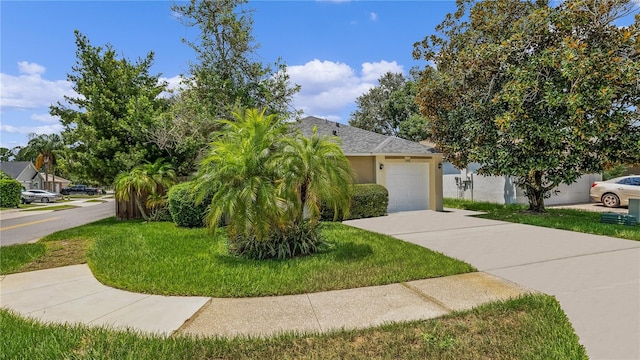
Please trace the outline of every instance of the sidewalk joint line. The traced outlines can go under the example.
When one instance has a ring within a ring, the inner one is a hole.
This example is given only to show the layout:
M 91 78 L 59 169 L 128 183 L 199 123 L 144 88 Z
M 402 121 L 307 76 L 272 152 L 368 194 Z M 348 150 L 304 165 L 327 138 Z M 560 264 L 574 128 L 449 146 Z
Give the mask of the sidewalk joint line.
M 315 318 L 318 326 L 320 330 L 320 332 L 324 332 L 324 330 L 320 322 L 315 308 L 309 296 L 309 294 L 306 294 L 307 300 L 308 300 Z
M 97 320 L 98 320 L 130 306 L 148 298 L 155 295 L 153 295 L 145 294 L 147 295 L 135 301 L 125 304 L 127 305 L 120 306 L 120 307 L 89 321 L 88 323 L 90 324 Z
M 398 233 L 391 233 L 385 234 L 394 237 L 400 235 L 405 235 L 425 233 L 431 233 L 444 232 L 462 230 L 478 228 L 482 228 L 499 226 L 510 225 L 515 223 L 505 222 L 497 224 L 492 224 L 482 225 L 463 227 L 458 227 L 451 229 L 444 229 L 425 231 L 417 231 Z
M 73 298 L 69 300 L 60 302 L 44 307 L 33 310 L 27 313 L 27 314 L 31 314 L 35 312 L 43 311 L 68 303 L 72 302 L 91 296 L 102 293 L 109 290 L 110 289 L 104 289 L 95 292 L 78 297 Z
M 527 263 L 508 266 L 501 267 L 497 268 L 485 269 L 479 271 L 485 272 L 508 269 L 527 266 L 532 265 L 548 263 L 558 261 L 583 257 L 597 255 L 602 254 L 606 254 L 620 252 L 629 250 L 640 249 L 637 245 L 632 247 L 605 251 L 594 252 L 576 255 L 556 258 L 552 259 L 538 261 Z

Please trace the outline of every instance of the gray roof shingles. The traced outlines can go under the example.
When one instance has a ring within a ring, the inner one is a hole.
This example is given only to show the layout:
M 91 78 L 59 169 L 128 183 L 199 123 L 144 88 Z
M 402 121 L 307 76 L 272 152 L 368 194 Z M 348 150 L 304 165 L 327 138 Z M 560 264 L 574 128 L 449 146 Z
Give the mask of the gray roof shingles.
M 313 128 L 317 126 L 317 134 L 321 136 L 331 136 L 336 135 L 341 141 L 341 145 L 343 152 L 347 155 L 364 155 L 368 154 L 375 155 L 391 154 L 414 155 L 425 155 L 437 153 L 435 149 L 418 143 L 395 137 L 380 134 L 350 126 L 311 116 L 298 120 L 295 124 L 298 129 L 307 137 L 311 136 Z
M 16 179 L 22 172 L 26 168 L 29 166 L 30 162 L 26 161 L 11 161 L 9 162 L 0 162 L 0 170 L 6 173 L 14 179 Z

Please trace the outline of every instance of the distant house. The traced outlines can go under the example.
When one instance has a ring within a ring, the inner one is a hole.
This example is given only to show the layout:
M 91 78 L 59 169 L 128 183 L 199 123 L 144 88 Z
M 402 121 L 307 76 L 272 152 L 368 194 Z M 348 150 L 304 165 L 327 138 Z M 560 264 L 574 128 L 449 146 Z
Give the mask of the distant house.
M 375 183 L 385 186 L 389 192 L 389 212 L 420 210 L 430 210 L 442 211 L 442 155 L 432 147 L 395 137 L 383 135 L 365 130 L 315 117 L 306 117 L 296 123 L 297 128 L 306 136 L 311 136 L 314 127 L 317 128 L 317 134 L 323 136 L 337 136 L 341 141 L 341 147 L 356 173 L 356 183 Z
M 17 161 L 15 162 L 0 162 L 0 170 L 6 173 L 14 179 L 20 182 L 25 189 L 43 189 L 44 185 L 44 179 L 35 167 L 32 162 L 24 161 Z
M 47 180 L 45 183 L 47 188 L 46 190 L 59 193 L 60 192 L 62 188 L 68 187 L 71 183 L 71 181 L 56 175 L 55 178 L 52 174 L 44 175 L 46 174 L 41 174 L 41 176 Z
M 42 189 L 55 192 L 59 192 L 63 187 L 67 186 L 72 182 L 63 178 L 49 174 L 47 179 L 45 174 L 40 173 L 35 167 L 32 162 L 24 161 L 18 161 L 16 162 L 0 162 L 0 170 L 6 173 L 14 179 L 20 182 L 25 189 Z
M 503 204 L 517 203 L 522 204 L 528 204 L 528 199 L 524 194 L 523 190 L 515 185 L 515 178 L 510 176 L 485 176 L 477 174 L 478 164 L 471 164 L 463 169 L 458 169 L 446 161 L 444 165 L 443 186 L 443 196 L 449 198 L 459 198 Z M 602 176 L 598 174 L 585 174 L 579 178 L 571 185 L 561 185 L 557 188 L 558 192 L 544 201 L 545 205 L 554 205 L 584 203 L 590 203 L 589 191 L 593 182 L 602 180 Z

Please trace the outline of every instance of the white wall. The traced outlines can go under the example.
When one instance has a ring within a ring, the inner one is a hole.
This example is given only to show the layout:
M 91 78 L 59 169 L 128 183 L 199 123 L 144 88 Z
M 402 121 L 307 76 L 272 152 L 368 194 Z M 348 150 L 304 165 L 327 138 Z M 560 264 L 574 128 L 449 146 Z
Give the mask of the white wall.
M 458 170 L 450 165 L 442 167 L 448 170 L 443 177 L 443 196 L 446 198 L 458 198 L 460 194 L 465 199 L 477 201 L 484 201 L 502 204 L 517 203 L 528 204 L 528 200 L 521 190 L 514 185 L 512 178 L 505 176 L 500 177 L 494 176 L 484 176 L 476 174 L 477 165 L 470 166 L 466 169 Z M 556 205 L 565 204 L 586 203 L 590 202 L 589 193 L 591 186 L 594 181 L 600 181 L 603 177 L 599 174 L 587 174 L 578 179 L 576 182 L 570 185 L 560 185 L 557 189 L 558 193 L 545 200 L 545 205 Z M 459 176 L 462 180 L 469 179 L 473 179 L 473 188 L 459 193 L 455 178 Z

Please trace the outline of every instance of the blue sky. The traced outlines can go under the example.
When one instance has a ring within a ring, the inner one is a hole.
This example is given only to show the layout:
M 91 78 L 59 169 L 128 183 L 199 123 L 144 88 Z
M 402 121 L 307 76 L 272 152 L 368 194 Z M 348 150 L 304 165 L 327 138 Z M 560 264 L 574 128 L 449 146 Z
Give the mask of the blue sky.
M 184 37 L 191 37 L 197 34 L 180 23 L 170 12 L 171 1 L 21 1 L 1 0 L 0 5 L 0 117 L 0 146 L 10 148 L 26 144 L 29 133 L 54 133 L 63 130 L 58 120 L 48 115 L 48 106 L 61 100 L 64 95 L 75 95 L 66 79 L 76 61 L 73 31 L 77 29 L 87 36 L 93 46 L 112 45 L 120 55 L 132 61 L 145 56 L 150 51 L 156 52 L 152 74 L 160 74 L 172 84 L 177 84 L 180 74 L 187 72 L 189 61 L 193 60 L 193 51 L 180 41 Z M 355 99 L 369 90 L 386 71 L 408 73 L 412 66 L 424 66 L 425 62 L 412 60 L 412 44 L 431 34 L 447 13 L 455 11 L 455 1 L 310 1 L 250 1 L 245 7 L 254 9 L 254 38 L 260 45 L 257 54 L 263 63 L 273 63 L 279 56 L 286 63 L 293 82 L 302 86 L 301 92 L 296 96 L 294 105 L 304 113 L 346 123 L 355 107 Z

